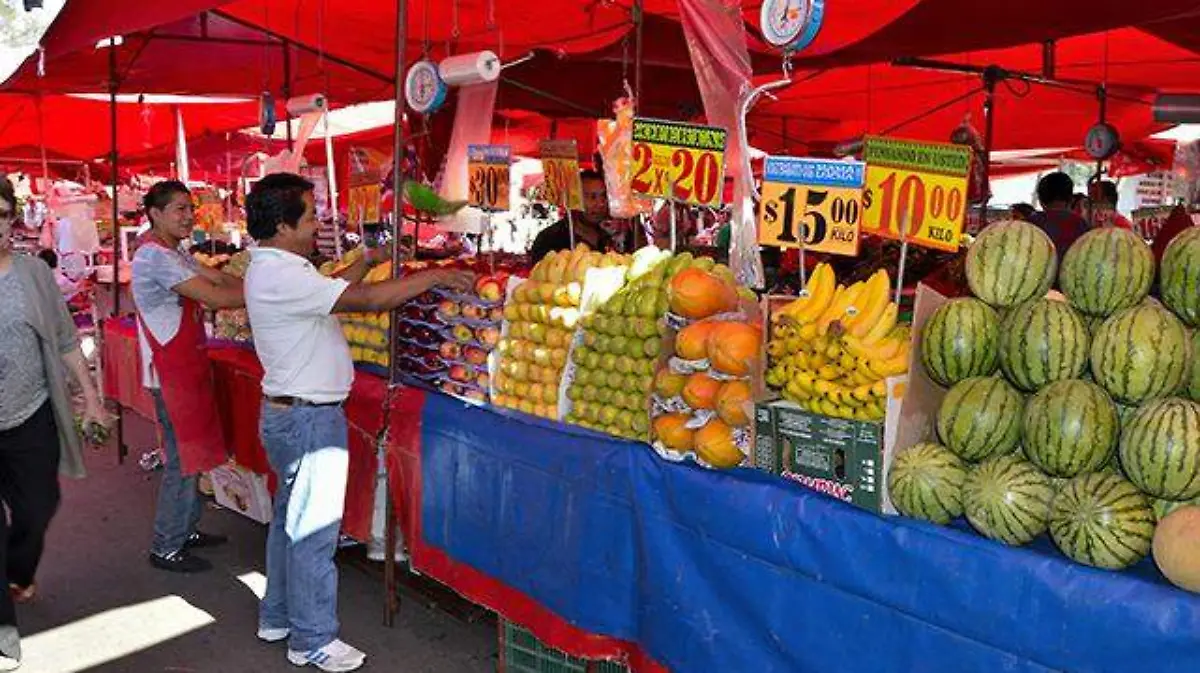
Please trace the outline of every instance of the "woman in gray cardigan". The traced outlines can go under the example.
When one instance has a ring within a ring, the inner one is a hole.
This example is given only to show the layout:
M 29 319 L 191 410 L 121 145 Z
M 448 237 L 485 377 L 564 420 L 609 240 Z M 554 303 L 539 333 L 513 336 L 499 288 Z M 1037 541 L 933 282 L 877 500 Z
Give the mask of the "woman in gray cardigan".
M 18 209 L 10 181 L 0 175 L 0 499 L 10 512 L 9 520 L 0 515 L 0 571 L 4 572 L 10 591 L 0 591 L 0 671 L 18 668 L 21 656 L 14 603 L 33 599 L 35 574 L 43 550 L 45 533 L 59 503 L 58 472 L 74 477 L 84 476 L 81 440 L 75 430 L 74 411 L 67 382 L 67 372 L 80 385 L 84 402 L 84 422 L 105 424 L 103 406 L 82 354 L 75 326 L 49 267 L 40 259 L 12 252 L 11 233 Z

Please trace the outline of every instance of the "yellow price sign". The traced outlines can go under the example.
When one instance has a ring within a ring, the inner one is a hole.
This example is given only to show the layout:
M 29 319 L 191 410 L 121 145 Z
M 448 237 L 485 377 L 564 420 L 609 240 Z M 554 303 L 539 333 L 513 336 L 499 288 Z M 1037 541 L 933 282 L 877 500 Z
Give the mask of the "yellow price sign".
M 863 163 L 787 157 L 768 157 L 764 164 L 762 196 L 759 212 L 759 241 L 761 245 L 789 248 L 804 248 L 809 251 L 851 256 L 857 256 L 859 249 L 859 231 L 862 214 L 862 192 L 865 168 Z
M 544 172 L 543 197 L 546 202 L 561 207 L 566 205 L 570 210 L 583 210 L 582 191 L 576 140 L 544 140 L 540 142 L 540 151 Z
M 725 129 L 677 122 L 635 117 L 632 130 L 632 144 L 633 174 L 631 188 L 634 194 L 714 207 L 722 204 L 726 148 L 728 133 Z
M 469 145 L 467 150 L 468 154 L 468 204 L 486 211 L 507 211 L 510 206 L 510 177 L 511 147 L 506 145 Z
M 879 137 L 869 137 L 865 140 L 864 155 L 867 165 L 863 202 L 865 214 L 862 226 L 864 232 L 898 240 L 905 238 L 914 244 L 950 252 L 958 251 L 968 205 L 968 183 L 971 161 L 970 148 L 960 145 L 918 142 Z
M 382 220 L 380 213 L 382 194 L 381 186 L 377 183 L 350 187 L 347 196 L 347 205 L 348 221 L 351 227 L 360 227 L 364 224 L 379 222 Z

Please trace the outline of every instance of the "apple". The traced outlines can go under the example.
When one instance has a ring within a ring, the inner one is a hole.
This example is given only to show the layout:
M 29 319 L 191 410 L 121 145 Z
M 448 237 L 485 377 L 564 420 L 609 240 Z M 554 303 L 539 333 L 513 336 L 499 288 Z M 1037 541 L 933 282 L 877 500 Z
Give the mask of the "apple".
M 479 365 L 486 363 L 488 355 L 487 351 L 478 347 L 470 346 L 463 350 L 463 356 L 465 357 L 466 361 L 472 364 Z
M 558 389 L 553 386 L 546 386 L 543 390 L 542 401 L 548 405 L 557 405 L 558 399 Z
M 633 360 L 627 356 L 618 356 L 615 360 L 614 367 L 616 371 L 622 374 L 630 374 L 633 369 Z
M 568 356 L 568 351 L 563 348 L 556 348 L 551 351 L 551 361 L 554 366 L 562 368 L 561 367 L 565 366 Z
M 615 336 L 610 340 L 608 352 L 618 355 L 622 355 L 628 353 L 628 347 L 629 339 L 623 336 Z
M 487 402 L 486 395 L 483 391 L 475 390 L 469 390 L 465 392 L 464 398 L 465 397 L 470 400 L 482 403 Z
M 648 358 L 657 358 L 661 351 L 661 341 L 656 338 L 646 338 L 641 344 L 642 354 Z
M 615 407 L 609 406 L 605 406 L 600 410 L 599 421 L 606 425 L 612 425 L 615 421 L 619 413 Z
M 475 336 L 479 342 L 488 347 L 494 347 L 499 340 L 500 336 L 500 331 L 494 327 L 484 327 L 477 330 Z
M 443 342 L 438 350 L 441 356 L 447 359 L 458 359 L 462 352 L 461 346 L 456 342 Z
M 467 382 L 472 378 L 471 373 L 464 365 L 453 365 L 450 369 L 448 374 L 451 379 L 457 382 Z
M 606 381 L 609 388 L 615 389 L 621 389 L 624 385 L 625 376 L 617 371 L 608 370 L 606 377 Z
M 654 373 L 655 361 L 651 360 L 637 360 L 635 368 L 635 373 L 643 377 L 651 378 Z
M 440 390 L 446 393 L 453 395 L 457 394 L 457 386 L 451 382 L 445 382 L 440 385 Z
M 474 336 L 470 327 L 460 324 L 453 327 L 452 333 L 455 339 L 464 343 L 472 341 Z
M 598 369 L 600 366 L 604 356 L 597 352 L 590 352 L 585 361 L 586 366 L 593 369 Z
M 483 319 L 486 313 L 486 310 L 474 304 L 464 304 L 461 308 L 461 315 L 466 318 L 476 320 Z
M 499 322 L 506 318 L 507 307 L 502 307 L 497 306 L 488 310 L 488 319 L 494 322 Z
M 499 278 L 494 276 L 484 276 L 477 280 L 475 286 L 475 293 L 482 299 L 489 302 L 499 301 L 503 297 L 504 291 Z
M 485 372 L 478 374 L 475 379 L 475 383 L 480 387 L 486 390 L 490 387 L 490 376 Z

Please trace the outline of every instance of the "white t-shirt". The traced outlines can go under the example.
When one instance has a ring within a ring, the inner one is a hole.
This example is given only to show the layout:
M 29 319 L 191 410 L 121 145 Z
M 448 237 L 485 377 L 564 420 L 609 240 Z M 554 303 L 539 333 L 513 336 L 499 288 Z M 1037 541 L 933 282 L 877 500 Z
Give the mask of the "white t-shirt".
M 352 359 L 339 322 L 332 314 L 334 306 L 349 284 L 344 280 L 322 276 L 305 258 L 277 248 L 258 247 L 251 249 L 251 259 L 244 280 L 247 309 L 256 351 L 265 371 L 262 387 L 265 395 L 296 397 L 315 403 L 342 402 L 349 395 L 354 375 Z
M 132 278 L 131 287 L 133 299 L 141 318 L 138 324 L 138 338 L 141 361 L 143 386 L 147 388 L 159 388 L 158 378 L 152 367 L 152 352 L 142 325 L 143 321 L 157 342 L 163 345 L 175 338 L 181 325 L 183 314 L 181 297 L 173 288 L 199 275 L 197 261 L 180 249 L 170 250 L 160 245 L 146 244 L 139 247 L 132 260 Z

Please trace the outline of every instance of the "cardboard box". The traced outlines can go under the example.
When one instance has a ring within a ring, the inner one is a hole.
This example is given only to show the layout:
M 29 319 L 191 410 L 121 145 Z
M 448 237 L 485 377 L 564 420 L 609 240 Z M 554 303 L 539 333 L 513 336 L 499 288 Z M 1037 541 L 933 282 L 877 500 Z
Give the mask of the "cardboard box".
M 271 496 L 267 487 L 267 478 L 231 461 L 209 472 L 216 501 L 220 505 L 258 522 L 266 524 L 271 521 L 273 509 Z
M 774 417 L 770 402 L 758 402 L 754 408 L 753 435 L 753 449 L 750 462 L 752 467 L 779 476 L 783 470 L 782 455 L 779 444 L 776 440 L 775 433 Z
M 871 511 L 882 513 L 888 508 L 885 503 L 887 453 L 884 446 L 884 423 L 832 418 L 807 411 L 788 401 L 780 401 L 770 405 L 774 419 L 775 441 L 782 456 L 783 476 L 813 489 Z

